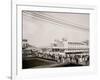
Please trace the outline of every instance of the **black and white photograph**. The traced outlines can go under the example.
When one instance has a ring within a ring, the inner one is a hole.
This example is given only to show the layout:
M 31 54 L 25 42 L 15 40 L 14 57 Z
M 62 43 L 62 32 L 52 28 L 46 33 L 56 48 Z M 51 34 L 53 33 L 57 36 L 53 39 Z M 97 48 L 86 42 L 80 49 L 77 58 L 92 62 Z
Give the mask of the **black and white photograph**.
M 89 29 L 90 31 L 89 24 L 89 16 L 91 16 L 87 13 L 81 13 L 67 12 L 63 12 L 37 11 L 27 10 L 23 10 L 22 13 L 22 69 L 27 69 L 44 68 L 48 68 L 69 67 L 79 67 L 89 66 L 90 64 L 89 44 Z

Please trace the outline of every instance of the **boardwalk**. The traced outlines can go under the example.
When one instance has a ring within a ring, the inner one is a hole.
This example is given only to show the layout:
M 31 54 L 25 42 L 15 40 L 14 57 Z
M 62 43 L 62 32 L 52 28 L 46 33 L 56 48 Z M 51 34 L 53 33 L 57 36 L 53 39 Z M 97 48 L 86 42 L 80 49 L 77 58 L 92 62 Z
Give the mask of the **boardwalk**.
M 84 65 L 72 63 L 65 63 L 67 62 L 61 63 L 57 63 L 56 61 L 44 59 L 42 58 L 37 58 L 33 57 L 35 58 L 32 57 L 31 58 L 27 58 L 23 59 L 23 64 L 22 68 L 24 69 L 31 68 L 46 68 L 59 67 L 71 67 L 75 66 L 73 67 L 78 66 L 82 66 Z M 88 64 L 87 63 L 87 65 L 88 65 Z
M 26 68 L 24 69 L 28 68 L 32 68 L 40 66 L 43 67 L 47 65 L 50 66 L 48 65 L 56 64 L 56 62 L 54 61 L 44 59 L 38 58 L 27 58 L 23 60 L 23 69 Z

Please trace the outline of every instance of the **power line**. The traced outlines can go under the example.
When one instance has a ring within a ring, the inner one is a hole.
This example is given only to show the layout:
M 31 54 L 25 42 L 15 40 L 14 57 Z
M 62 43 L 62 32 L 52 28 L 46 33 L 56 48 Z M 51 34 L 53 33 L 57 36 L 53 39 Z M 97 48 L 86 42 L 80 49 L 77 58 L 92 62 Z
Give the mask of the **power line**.
M 40 18 L 44 20 L 48 20 L 47 21 L 58 23 L 57 24 L 65 25 L 69 26 L 68 25 L 73 28 L 79 29 L 87 31 L 90 29 L 86 28 L 83 28 L 78 26 L 74 24 L 66 23 L 56 19 L 45 16 L 39 13 L 35 12 L 31 13 L 33 12 L 23 12 L 29 14 L 32 16 Z M 46 13 L 46 15 L 47 15 L 47 14 Z

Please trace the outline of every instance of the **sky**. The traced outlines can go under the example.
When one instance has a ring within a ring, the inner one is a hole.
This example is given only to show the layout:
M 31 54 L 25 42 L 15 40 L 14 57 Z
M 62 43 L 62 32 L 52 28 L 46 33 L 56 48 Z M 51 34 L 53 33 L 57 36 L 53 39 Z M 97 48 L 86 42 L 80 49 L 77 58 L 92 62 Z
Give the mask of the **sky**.
M 49 43 L 53 43 L 55 39 L 61 40 L 62 38 L 66 38 L 70 43 L 70 41 L 77 42 L 82 41 L 89 40 L 89 14 L 75 13 L 71 13 L 63 12 L 65 13 L 49 12 L 43 12 L 27 11 L 23 11 L 23 15 L 22 13 L 23 19 L 23 31 L 22 36 L 23 34 L 23 39 L 27 39 L 29 43 L 29 44 L 33 45 L 37 47 L 48 46 L 51 44 Z

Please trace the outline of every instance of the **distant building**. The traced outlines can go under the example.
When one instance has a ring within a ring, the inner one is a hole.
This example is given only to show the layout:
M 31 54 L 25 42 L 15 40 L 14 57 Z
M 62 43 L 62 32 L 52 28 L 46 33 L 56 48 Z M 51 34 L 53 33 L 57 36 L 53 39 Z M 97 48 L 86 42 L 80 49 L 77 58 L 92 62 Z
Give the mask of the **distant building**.
M 82 42 L 68 42 L 68 48 L 67 52 L 82 52 L 89 53 L 89 46 L 85 44 Z
M 22 49 L 24 49 L 28 47 L 28 40 L 27 39 L 23 39 L 22 42 Z
M 83 49 L 88 48 L 90 47 L 82 42 L 68 42 L 68 48 L 80 49 L 85 48 Z
M 89 53 L 89 45 L 86 45 L 89 43 L 87 41 L 79 42 L 68 42 L 68 40 L 64 38 L 61 40 L 55 40 L 55 41 L 51 47 L 53 49 L 50 49 L 54 52 L 65 52 L 63 51 L 68 52 L 84 52 Z
M 66 39 L 64 38 L 61 40 L 54 40 L 54 44 L 53 42 L 51 46 L 57 48 L 57 47 L 60 48 L 68 48 L 68 43 Z

